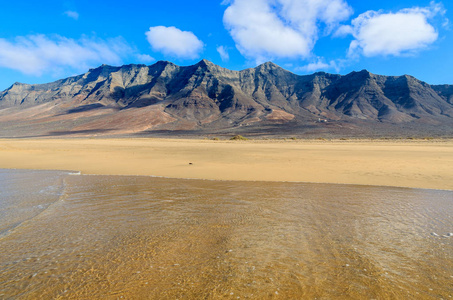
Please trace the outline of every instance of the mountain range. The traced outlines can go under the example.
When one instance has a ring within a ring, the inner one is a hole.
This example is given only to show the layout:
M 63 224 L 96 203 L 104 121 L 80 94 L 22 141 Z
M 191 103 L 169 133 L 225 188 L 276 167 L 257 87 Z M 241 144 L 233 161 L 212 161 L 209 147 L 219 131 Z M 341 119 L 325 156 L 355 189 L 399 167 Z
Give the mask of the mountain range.
M 453 85 L 430 85 L 411 76 L 390 76 L 376 75 L 364 70 L 343 75 L 320 72 L 309 75 L 296 75 L 271 62 L 240 71 L 226 69 L 202 59 L 197 65 L 179 66 L 167 61 L 160 61 L 152 65 L 126 65 L 118 67 L 103 65 L 84 74 L 45 84 L 27 84 L 17 83 L 0 93 L 0 137 L 75 135 L 191 136 L 210 136 L 240 134 L 255 136 L 282 136 L 315 137 L 355 136 L 360 137 L 453 136 Z

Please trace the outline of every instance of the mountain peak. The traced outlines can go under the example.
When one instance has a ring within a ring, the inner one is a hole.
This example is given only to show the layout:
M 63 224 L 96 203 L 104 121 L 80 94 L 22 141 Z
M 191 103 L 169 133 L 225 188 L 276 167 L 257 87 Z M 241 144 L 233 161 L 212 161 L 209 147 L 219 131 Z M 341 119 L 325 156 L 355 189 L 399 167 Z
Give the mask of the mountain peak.
M 164 60 L 160 60 L 156 62 L 152 65 L 174 65 L 172 62 Z
M 275 72 L 276 70 L 279 74 L 280 73 L 283 71 L 285 74 L 286 72 L 290 73 L 292 73 L 286 70 L 274 63 L 270 61 L 268 61 L 254 68 L 257 71 L 263 73 Z
M 214 64 L 212 62 L 206 59 L 202 59 L 199 63 L 212 64 Z
M 203 59 L 197 63 L 196 66 L 207 67 L 211 67 L 215 66 L 215 64 L 208 60 L 204 59 Z
M 29 85 L 18 82 L 13 83 L 9 88 L 8 88 L 4 91 L 3 92 L 9 91 L 20 88 L 24 86 L 28 86 Z
M 89 70 L 90 72 L 94 71 L 98 71 L 103 70 L 114 68 L 113 66 L 105 64 L 103 64 L 95 68 L 90 68 Z
M 371 78 L 373 74 L 367 70 L 365 69 L 360 70 L 362 71 L 353 71 L 346 75 L 345 75 L 346 77 L 359 78 L 364 79 Z
M 281 67 L 274 63 L 270 61 L 263 63 L 257 66 L 257 68 L 274 69 L 279 68 L 277 69 L 281 69 Z
M 359 71 L 355 71 L 351 73 L 353 73 L 362 75 L 367 76 L 374 75 L 366 69 L 363 69 Z

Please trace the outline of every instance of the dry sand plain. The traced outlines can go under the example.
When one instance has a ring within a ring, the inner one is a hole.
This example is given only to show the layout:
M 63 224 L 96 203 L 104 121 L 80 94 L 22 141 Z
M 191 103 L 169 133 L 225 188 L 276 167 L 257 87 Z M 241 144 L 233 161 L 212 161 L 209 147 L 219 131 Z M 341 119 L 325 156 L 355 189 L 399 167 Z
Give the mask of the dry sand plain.
M 189 178 L 223 180 L 285 181 L 391 186 L 453 190 L 453 140 L 352 140 L 346 141 L 286 140 L 225 141 L 162 139 L 0 139 L 0 168 L 77 170 L 85 174 L 116 175 L 149 175 L 176 178 Z

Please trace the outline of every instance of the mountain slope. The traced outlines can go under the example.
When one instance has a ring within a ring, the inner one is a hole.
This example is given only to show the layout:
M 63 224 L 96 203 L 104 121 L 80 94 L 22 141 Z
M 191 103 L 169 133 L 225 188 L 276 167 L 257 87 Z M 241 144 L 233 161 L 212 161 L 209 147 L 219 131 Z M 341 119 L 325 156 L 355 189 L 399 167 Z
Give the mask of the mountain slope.
M 1 136 L 11 135 L 80 134 L 110 134 L 191 132 L 195 134 L 240 132 L 280 134 L 284 133 L 311 134 L 385 135 L 389 132 L 418 132 L 449 136 L 453 122 L 453 87 L 449 85 L 433 86 L 406 75 L 397 77 L 376 75 L 365 70 L 348 74 L 343 76 L 321 72 L 303 76 L 296 75 L 270 62 L 242 71 L 232 71 L 216 65 L 204 59 L 195 65 L 182 67 L 169 62 L 161 61 L 149 66 L 141 65 L 128 65 L 117 67 L 103 65 L 84 74 L 47 84 L 31 85 L 16 83 L 0 94 L 0 112 Z

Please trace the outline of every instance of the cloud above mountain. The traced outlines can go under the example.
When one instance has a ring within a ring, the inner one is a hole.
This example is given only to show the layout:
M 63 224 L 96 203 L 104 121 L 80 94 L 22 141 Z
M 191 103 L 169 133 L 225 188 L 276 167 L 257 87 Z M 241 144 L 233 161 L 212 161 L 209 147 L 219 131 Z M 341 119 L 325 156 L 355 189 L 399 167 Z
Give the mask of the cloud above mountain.
M 418 7 L 403 9 L 397 12 L 372 11 L 368 11 L 360 15 L 352 21 L 350 26 L 343 26 L 337 31 L 337 35 L 344 35 L 351 34 L 354 38 L 350 45 L 349 52 L 350 56 L 356 56 L 362 54 L 367 57 L 378 56 L 398 56 L 410 54 L 426 48 L 437 40 L 439 36 L 431 21 L 434 17 L 446 14 L 441 4 L 431 2 L 431 6 L 422 8 Z M 443 20 L 444 24 L 448 24 L 448 20 Z
M 95 38 L 83 37 L 77 40 L 56 35 L 50 36 L 39 34 L 20 37 L 10 40 L 0 38 L 0 67 L 4 67 L 20 71 L 25 74 L 41 76 L 44 73 L 56 73 L 68 71 L 81 71 L 102 64 L 122 64 L 125 59 L 133 56 L 137 59 L 152 60 L 150 56 L 144 56 L 138 53 L 122 38 L 115 38 L 106 40 Z
M 202 41 L 198 39 L 194 33 L 189 31 L 183 31 L 175 27 L 156 26 L 151 28 L 146 33 L 147 39 L 154 51 L 161 52 L 166 55 L 184 59 L 194 59 L 199 57 L 204 45 Z
M 224 46 L 218 46 L 216 49 L 220 56 L 222 61 L 225 62 L 226 62 L 230 59 L 229 58 L 228 48 Z
M 344 0 L 232 0 L 222 2 L 228 6 L 224 14 L 223 22 L 236 44 L 237 49 L 246 57 L 254 59 L 259 62 L 274 58 L 305 58 L 309 57 L 320 34 L 327 34 L 337 27 L 340 22 L 349 19 L 353 12 L 351 7 Z

